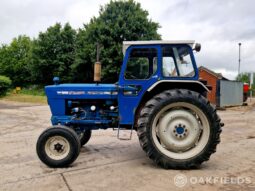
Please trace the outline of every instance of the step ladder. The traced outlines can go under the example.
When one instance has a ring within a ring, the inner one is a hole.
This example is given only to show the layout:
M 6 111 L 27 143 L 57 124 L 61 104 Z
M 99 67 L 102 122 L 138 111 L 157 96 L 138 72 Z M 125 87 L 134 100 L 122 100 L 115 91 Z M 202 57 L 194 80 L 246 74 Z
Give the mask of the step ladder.
M 120 140 L 131 140 L 132 138 L 133 128 L 133 124 L 131 130 L 125 128 L 121 128 L 120 125 L 119 125 L 117 129 L 117 138 Z M 131 131 L 129 137 L 128 137 L 124 136 L 126 137 L 121 137 L 121 133 L 119 132 L 122 130 L 128 131 L 127 130 Z

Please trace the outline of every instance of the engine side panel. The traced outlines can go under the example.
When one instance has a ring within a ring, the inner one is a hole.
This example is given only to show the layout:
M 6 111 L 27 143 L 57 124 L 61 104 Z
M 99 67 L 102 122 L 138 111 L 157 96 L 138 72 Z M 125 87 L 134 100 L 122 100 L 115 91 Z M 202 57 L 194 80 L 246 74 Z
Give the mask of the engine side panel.
M 64 84 L 60 85 L 46 86 L 45 89 L 49 104 L 52 114 L 51 120 L 53 125 L 61 124 L 62 125 L 71 126 L 75 128 L 80 127 L 82 130 L 87 129 L 92 129 L 107 128 L 112 126 L 116 126 L 118 119 L 118 105 L 117 101 L 118 93 L 118 87 L 113 84 Z

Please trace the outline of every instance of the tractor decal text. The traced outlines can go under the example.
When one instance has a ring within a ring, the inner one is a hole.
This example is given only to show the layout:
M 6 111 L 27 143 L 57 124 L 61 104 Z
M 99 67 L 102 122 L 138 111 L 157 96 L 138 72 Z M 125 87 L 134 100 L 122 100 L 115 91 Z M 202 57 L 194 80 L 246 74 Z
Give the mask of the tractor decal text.
M 57 91 L 57 94 L 60 95 L 84 95 L 85 93 L 85 91 Z

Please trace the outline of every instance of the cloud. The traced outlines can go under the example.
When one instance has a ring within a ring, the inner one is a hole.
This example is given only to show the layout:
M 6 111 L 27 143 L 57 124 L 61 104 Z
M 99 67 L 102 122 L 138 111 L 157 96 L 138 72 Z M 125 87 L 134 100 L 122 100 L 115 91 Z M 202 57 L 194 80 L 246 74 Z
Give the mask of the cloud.
M 162 35 L 163 39 L 193 39 L 202 44 L 202 51 L 196 55 L 198 65 L 202 65 L 214 70 L 221 70 L 223 74 L 227 76 L 231 79 L 234 79 L 238 69 L 238 43 L 242 41 L 241 52 L 241 71 L 248 72 L 255 71 L 255 58 L 253 50 L 255 50 L 255 14 L 252 0 L 241 1 L 235 0 L 224 0 L 226 1 L 216 0 L 212 1 L 208 0 L 198 1 L 200 0 L 190 1 L 186 0 L 176 1 L 173 3 L 165 1 L 156 1 L 160 6 L 155 8 L 152 4 L 146 4 L 147 0 L 141 0 L 143 7 L 146 7 L 151 15 L 156 15 L 155 18 L 160 23 L 162 27 L 159 31 Z
M 82 27 L 84 23 L 88 23 L 90 20 L 92 16 L 97 16 L 99 15 L 99 11 L 100 5 L 104 5 L 107 4 L 108 0 L 97 0 L 95 4 L 95 1 L 93 0 L 88 0 L 84 1 L 77 1 L 77 2 L 72 4 L 68 9 L 65 15 L 65 20 L 71 23 L 73 27 L 78 28 Z
M 213 70 L 217 73 L 225 74 L 224 75 L 224 77 L 228 79 L 235 79 L 235 77 L 236 77 L 238 72 L 234 71 L 235 72 L 228 70 L 227 70 L 224 68 L 220 68 Z
M 255 47 L 255 21 L 254 0 L 246 0 L 242 1 L 238 0 L 202 0 L 180 0 L 176 1 L 172 0 L 137 0 L 149 13 L 149 17 L 154 21 L 159 22 L 161 26 L 159 32 L 164 40 L 189 39 L 193 39 L 202 44 L 202 49 L 200 53 L 196 54 L 198 65 L 203 65 L 215 70 L 221 70 L 224 76 L 230 74 L 232 80 L 238 69 L 238 43 L 242 41 L 241 58 L 241 70 L 246 72 L 255 71 L 255 57 L 254 53 Z M 40 31 L 44 31 L 50 26 L 58 22 L 64 23 L 68 22 L 75 28 L 82 27 L 83 23 L 89 22 L 90 18 L 98 15 L 99 7 L 110 1 L 106 0 L 43 0 L 25 0 L 21 1 L 17 0 L 1 0 L 0 5 L 1 9 L 0 14 L 0 43 L 9 43 L 12 39 L 20 34 L 25 34 L 32 37 L 36 37 Z

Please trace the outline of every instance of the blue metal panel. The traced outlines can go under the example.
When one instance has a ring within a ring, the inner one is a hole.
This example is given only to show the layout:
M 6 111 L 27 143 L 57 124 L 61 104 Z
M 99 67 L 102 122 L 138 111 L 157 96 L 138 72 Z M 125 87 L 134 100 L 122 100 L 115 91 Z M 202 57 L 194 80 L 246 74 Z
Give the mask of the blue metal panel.
M 111 120 L 103 119 L 96 119 L 80 120 L 76 120 L 72 119 L 72 116 L 52 116 L 51 120 L 52 124 L 53 125 L 57 125 L 59 124 L 67 126 L 73 125 L 77 125 L 82 129 L 97 129 L 101 128 L 105 129 L 109 127 L 109 125 L 111 122 Z
M 66 99 L 64 98 L 73 99 L 77 98 L 82 99 L 117 99 L 118 87 L 117 85 L 111 84 L 62 84 L 60 85 L 56 85 L 46 86 L 45 89 L 47 97 L 51 99 L 53 98 L 57 98 Z
M 54 98 L 52 99 L 48 97 L 48 103 L 50 107 L 52 115 L 59 115 L 57 116 L 65 115 L 65 100 L 63 99 L 56 99 Z
M 117 86 L 113 84 L 62 84 L 60 85 L 55 85 L 47 86 L 46 85 L 45 90 L 48 100 L 52 114 L 52 115 L 57 116 L 65 115 L 65 101 L 66 99 L 71 100 L 86 99 L 84 100 L 90 99 L 117 100 L 118 92 L 118 86 Z
M 134 122 L 135 112 L 144 94 L 150 86 L 160 79 L 158 75 L 159 66 L 161 65 L 161 61 L 160 57 L 161 53 L 161 50 L 159 45 L 153 45 L 151 46 L 131 46 L 126 50 L 126 54 L 124 59 L 123 64 L 120 75 L 119 82 L 120 87 L 118 100 L 119 104 L 120 125 L 121 124 L 133 124 Z M 125 70 L 127 66 L 128 58 L 131 51 L 131 50 L 135 48 L 153 48 L 157 49 L 157 62 L 158 66 L 157 67 L 157 71 L 150 77 L 152 78 L 141 80 L 128 80 L 124 78 Z M 125 88 L 128 88 L 128 85 L 134 85 L 141 86 L 141 89 L 138 93 L 138 95 L 124 95 L 124 92 Z

